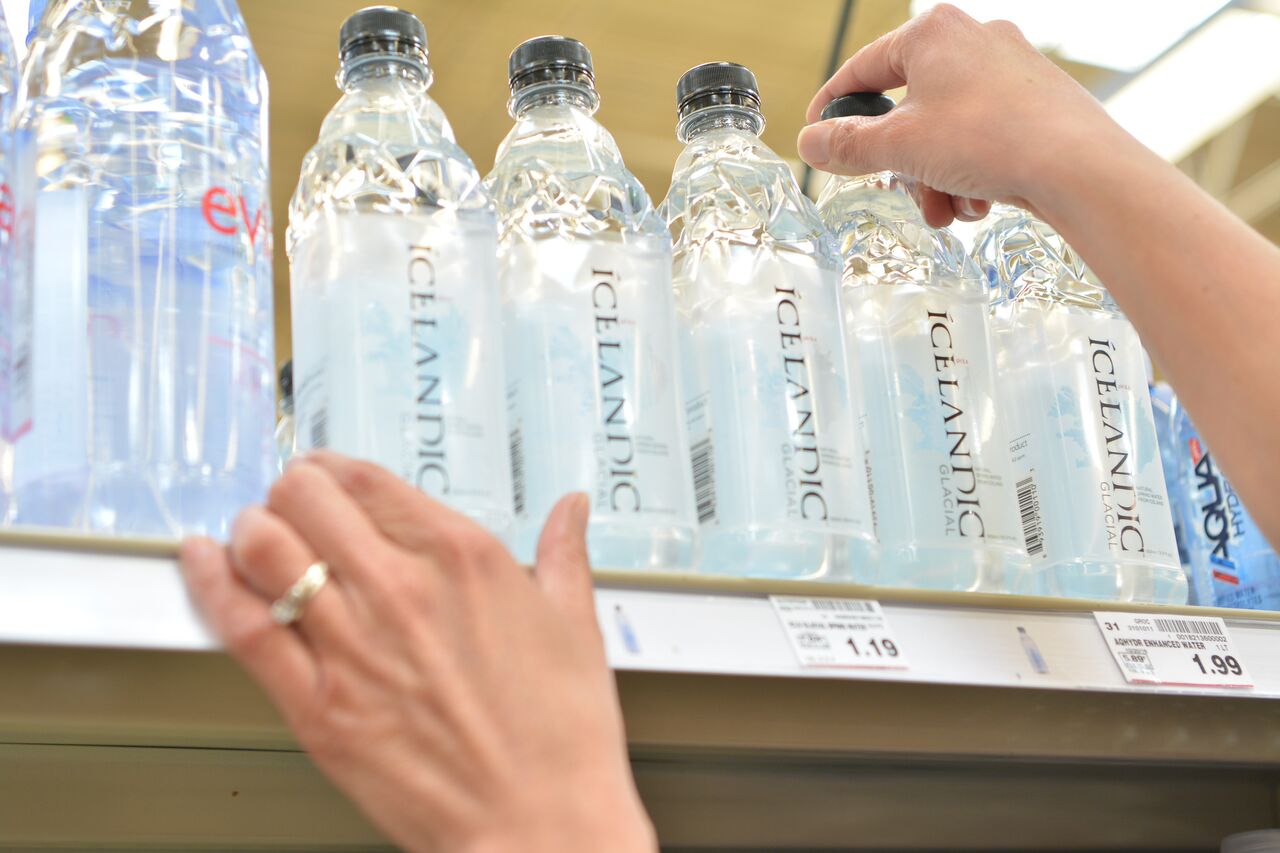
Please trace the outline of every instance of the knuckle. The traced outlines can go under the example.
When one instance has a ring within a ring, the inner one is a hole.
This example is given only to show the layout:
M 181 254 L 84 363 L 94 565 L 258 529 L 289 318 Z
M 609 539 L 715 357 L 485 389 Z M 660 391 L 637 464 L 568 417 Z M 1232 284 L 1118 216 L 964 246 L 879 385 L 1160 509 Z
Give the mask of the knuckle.
M 265 617 L 261 619 L 238 620 L 227 626 L 222 639 L 228 651 L 234 656 L 241 659 L 254 656 L 268 641 L 276 626 Z
M 268 565 L 274 563 L 279 554 L 281 544 L 278 538 L 257 513 L 251 515 L 243 514 L 238 518 L 233 530 L 233 539 L 238 562 L 252 566 Z
M 487 572 L 502 565 L 505 550 L 497 539 L 477 526 L 471 526 L 462 530 L 459 534 L 458 546 L 462 552 L 466 563 L 483 572 Z
M 1003 19 L 998 19 L 987 22 L 984 26 L 989 30 L 1004 37 L 1016 39 L 1020 41 L 1025 40 L 1021 29 L 1011 21 Z
M 831 151 L 835 160 L 848 165 L 856 165 L 860 163 L 865 149 L 864 138 L 861 132 L 861 122 L 847 119 L 838 123 L 832 134 L 831 141 Z
M 374 464 L 364 460 L 350 460 L 341 473 L 340 480 L 343 486 L 354 495 L 368 495 L 376 493 L 387 485 L 387 480 L 391 475 L 385 470 Z
M 296 465 L 288 470 L 273 483 L 268 493 L 267 506 L 276 508 L 292 506 L 298 503 L 308 491 L 304 466 Z
M 944 26 L 953 25 L 957 22 L 968 19 L 967 15 L 957 7 L 948 3 L 940 3 L 926 12 L 924 18 L 929 24 Z
M 396 563 L 391 579 L 396 594 L 391 597 L 391 602 L 404 602 L 415 609 L 419 609 L 422 603 L 432 599 L 427 578 L 422 566 L 416 561 L 406 561 Z

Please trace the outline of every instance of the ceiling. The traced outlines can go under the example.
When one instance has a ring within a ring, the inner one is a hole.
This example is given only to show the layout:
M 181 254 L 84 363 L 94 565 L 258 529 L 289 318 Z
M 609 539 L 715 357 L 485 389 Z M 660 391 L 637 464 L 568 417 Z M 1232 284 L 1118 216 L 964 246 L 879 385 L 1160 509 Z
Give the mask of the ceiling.
M 684 70 L 703 61 L 727 59 L 752 67 L 760 81 L 767 123 L 764 140 L 784 157 L 795 159 L 795 141 L 809 99 L 826 76 L 843 0 L 682 0 L 647 0 L 637 3 L 566 0 L 403 0 L 401 5 L 418 15 L 426 25 L 435 80 L 431 94 L 446 110 L 460 143 L 484 173 L 491 167 L 496 147 L 511 125 L 506 110 L 506 60 L 511 49 L 525 38 L 555 32 L 585 41 L 593 54 L 602 103 L 598 118 L 615 135 L 625 160 L 657 202 L 665 192 L 679 145 L 675 138 L 674 83 Z M 241 6 L 271 86 L 271 157 L 277 276 L 277 352 L 282 361 L 290 353 L 288 271 L 284 238 L 288 203 L 303 155 L 315 141 L 321 121 L 336 100 L 337 32 L 344 18 L 363 4 L 356 0 L 241 0 Z M 1280 242 L 1280 103 L 1274 97 L 1184 160 L 1182 168 L 1245 216 L 1273 241 Z M 908 19 L 909 0 L 858 0 L 839 51 L 840 58 Z M 1092 66 L 1062 62 L 1063 67 L 1096 92 L 1107 88 L 1112 73 Z

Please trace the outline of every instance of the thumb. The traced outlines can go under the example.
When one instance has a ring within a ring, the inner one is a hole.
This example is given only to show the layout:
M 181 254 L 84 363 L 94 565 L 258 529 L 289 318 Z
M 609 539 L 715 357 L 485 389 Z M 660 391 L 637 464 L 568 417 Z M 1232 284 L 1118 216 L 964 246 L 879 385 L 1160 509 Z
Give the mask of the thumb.
M 898 146 L 891 144 L 890 139 L 902 136 L 896 131 L 901 121 L 899 114 L 899 109 L 882 116 L 854 116 L 825 120 L 803 127 L 797 139 L 798 156 L 812 167 L 835 174 L 862 175 L 885 170 L 906 171 L 903 153 Z
M 592 581 L 586 543 L 586 530 L 590 509 L 588 495 L 578 492 L 564 496 L 550 512 L 543 528 L 537 547 L 535 573 L 538 583 L 554 606 L 574 622 L 595 625 L 596 621 Z

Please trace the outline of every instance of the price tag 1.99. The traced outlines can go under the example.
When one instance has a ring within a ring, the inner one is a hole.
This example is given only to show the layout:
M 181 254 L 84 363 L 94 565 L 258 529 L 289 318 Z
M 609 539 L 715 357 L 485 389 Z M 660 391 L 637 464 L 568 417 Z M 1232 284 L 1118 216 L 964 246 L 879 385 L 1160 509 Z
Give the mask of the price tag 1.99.
M 801 666 L 891 669 L 907 669 L 908 665 L 902 649 L 891 632 L 884 614 L 877 601 L 865 600 L 774 595 L 770 600 Z
M 1225 623 L 1221 618 L 1204 616 L 1161 616 L 1137 613 L 1095 612 L 1094 616 L 1111 653 L 1129 683 L 1193 686 L 1250 688 L 1253 683 L 1227 632 Z

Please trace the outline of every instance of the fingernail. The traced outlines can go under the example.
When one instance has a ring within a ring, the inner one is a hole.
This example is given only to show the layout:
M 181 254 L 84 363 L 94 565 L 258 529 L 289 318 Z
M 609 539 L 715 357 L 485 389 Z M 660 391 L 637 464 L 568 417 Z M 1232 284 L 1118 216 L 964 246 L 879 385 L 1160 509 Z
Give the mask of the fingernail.
M 961 214 L 972 217 L 978 217 L 982 215 L 974 200 L 967 197 L 960 197 L 958 201 L 957 205 Z
M 820 167 L 826 164 L 830 158 L 830 141 L 833 128 L 830 122 L 825 121 L 809 125 L 802 129 L 798 138 L 797 146 L 799 157 L 811 165 Z

